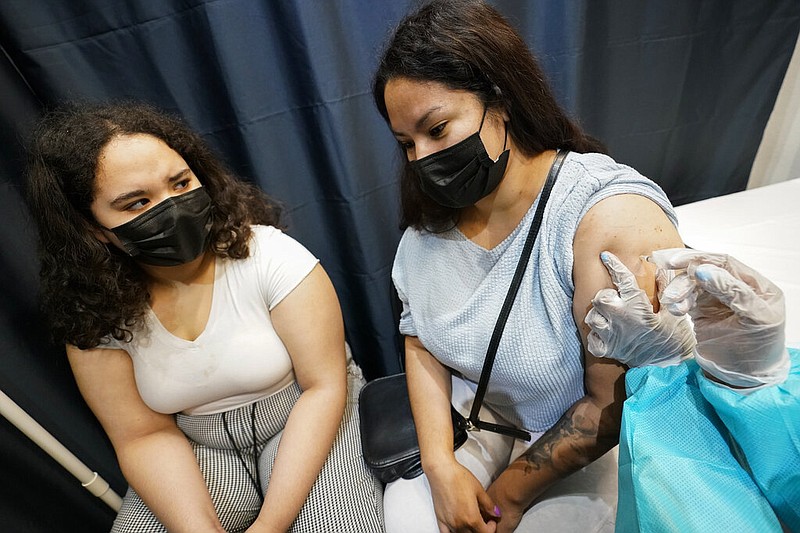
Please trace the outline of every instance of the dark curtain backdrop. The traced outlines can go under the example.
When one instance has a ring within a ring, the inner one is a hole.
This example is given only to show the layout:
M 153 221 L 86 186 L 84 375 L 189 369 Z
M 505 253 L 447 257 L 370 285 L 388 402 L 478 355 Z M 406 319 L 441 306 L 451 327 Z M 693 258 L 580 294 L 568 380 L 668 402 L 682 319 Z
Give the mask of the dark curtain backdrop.
M 394 142 L 371 102 L 370 81 L 383 44 L 394 26 L 415 2 L 408 0 L 182 0 L 109 2 L 102 0 L 3 0 L 0 4 L 0 121 L 0 265 L 3 277 L 0 316 L 0 387 L 122 494 L 126 488 L 107 439 L 78 394 L 61 348 L 50 344 L 38 309 L 35 234 L 22 199 L 22 141 L 43 109 L 65 99 L 140 98 L 186 118 L 236 172 L 284 202 L 291 233 L 319 257 L 332 278 L 342 302 L 348 338 L 357 359 L 371 379 L 398 370 L 389 274 L 399 233 L 396 173 L 400 159 Z M 800 29 L 800 4 L 794 0 L 697 0 L 531 1 L 497 0 L 493 3 L 515 24 L 541 60 L 561 102 L 589 132 L 605 141 L 613 155 L 661 184 L 675 205 L 744 189 L 753 159 Z M 0 419 L 0 530 L 19 532 L 106 532 L 114 515 L 8 423 Z

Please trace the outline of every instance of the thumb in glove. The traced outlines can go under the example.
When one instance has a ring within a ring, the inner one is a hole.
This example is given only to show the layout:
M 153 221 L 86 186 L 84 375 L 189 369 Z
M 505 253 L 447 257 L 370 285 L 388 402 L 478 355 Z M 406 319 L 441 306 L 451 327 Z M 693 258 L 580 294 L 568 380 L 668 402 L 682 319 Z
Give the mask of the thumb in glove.
M 600 290 L 592 300 L 592 307 L 583 321 L 591 328 L 588 338 L 588 350 L 596 356 L 612 358 L 632 367 L 649 365 L 668 366 L 676 363 L 693 352 L 695 341 L 690 321 L 684 316 L 676 316 L 663 309 L 656 313 L 645 292 L 639 286 L 633 273 L 612 253 L 604 252 L 599 256 L 606 267 L 617 290 L 609 288 Z

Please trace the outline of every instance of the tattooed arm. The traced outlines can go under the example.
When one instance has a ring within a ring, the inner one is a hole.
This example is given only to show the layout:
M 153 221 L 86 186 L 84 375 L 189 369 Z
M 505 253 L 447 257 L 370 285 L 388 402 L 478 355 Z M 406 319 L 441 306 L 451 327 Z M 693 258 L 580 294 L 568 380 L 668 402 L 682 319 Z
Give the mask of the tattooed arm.
M 588 355 L 585 380 L 588 394 L 573 404 L 559 420 L 519 458 L 510 464 L 490 487 L 487 492 L 502 512 L 497 531 L 513 531 L 525 511 L 542 492 L 554 482 L 587 465 L 612 448 L 618 441 L 621 410 L 624 393 L 623 369 L 616 364 L 600 361 Z
M 618 256 L 636 275 L 640 285 L 655 302 L 655 278 L 653 269 L 640 262 L 639 257 L 659 248 L 683 246 L 676 230 L 664 213 L 655 203 L 641 196 L 620 195 L 607 198 L 590 209 L 580 223 L 573 242 L 574 261 L 573 274 L 575 289 L 573 300 L 573 316 L 581 334 L 585 356 L 585 396 L 572 405 L 560 419 L 518 459 L 501 474 L 487 491 L 500 508 L 502 516 L 497 531 L 513 531 L 524 512 L 544 490 L 556 481 L 589 464 L 617 444 L 624 397 L 624 367 L 613 361 L 592 357 L 585 349 L 588 329 L 583 320 L 591 305 L 591 300 L 600 289 L 613 285 L 599 258 L 601 251 L 608 250 Z

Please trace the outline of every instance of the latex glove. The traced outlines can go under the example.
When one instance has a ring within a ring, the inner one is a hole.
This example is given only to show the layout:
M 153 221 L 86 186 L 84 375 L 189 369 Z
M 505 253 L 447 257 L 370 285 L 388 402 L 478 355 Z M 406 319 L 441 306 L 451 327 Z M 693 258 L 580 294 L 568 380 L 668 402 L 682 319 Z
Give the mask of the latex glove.
M 631 367 L 650 365 L 667 366 L 679 363 L 681 359 L 692 354 L 695 342 L 691 324 L 685 316 L 676 316 L 663 309 L 656 314 L 644 290 L 640 289 L 634 276 L 616 256 L 609 252 L 603 252 L 600 256 L 618 290 L 608 288 L 600 290 L 592 300 L 592 308 L 583 321 L 591 328 L 588 338 L 588 350 L 596 356 L 613 358 Z
M 703 369 L 723 383 L 737 387 L 758 387 L 783 382 L 788 374 L 790 362 L 785 346 L 785 306 L 783 292 L 768 279 L 731 256 L 681 248 L 655 251 L 648 259 L 660 269 L 682 270 L 661 293 L 660 304 L 676 316 L 688 312 L 693 319 L 697 343 L 695 358 Z

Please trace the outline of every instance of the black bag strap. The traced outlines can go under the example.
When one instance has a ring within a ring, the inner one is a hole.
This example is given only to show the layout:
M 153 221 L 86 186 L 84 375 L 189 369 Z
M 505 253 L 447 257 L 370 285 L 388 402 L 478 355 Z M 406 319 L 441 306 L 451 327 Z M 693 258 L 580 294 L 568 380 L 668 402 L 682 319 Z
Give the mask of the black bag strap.
M 542 221 L 545 207 L 568 150 L 559 150 L 551 167 L 540 194 L 539 203 L 533 219 L 517 266 L 490 340 L 476 393 L 467 423 L 469 428 L 477 428 L 504 434 L 529 441 L 531 437 L 528 432 L 511 427 L 484 422 L 479 419 L 479 411 L 485 395 L 496 354 L 503 331 L 529 261 L 530 255 Z

